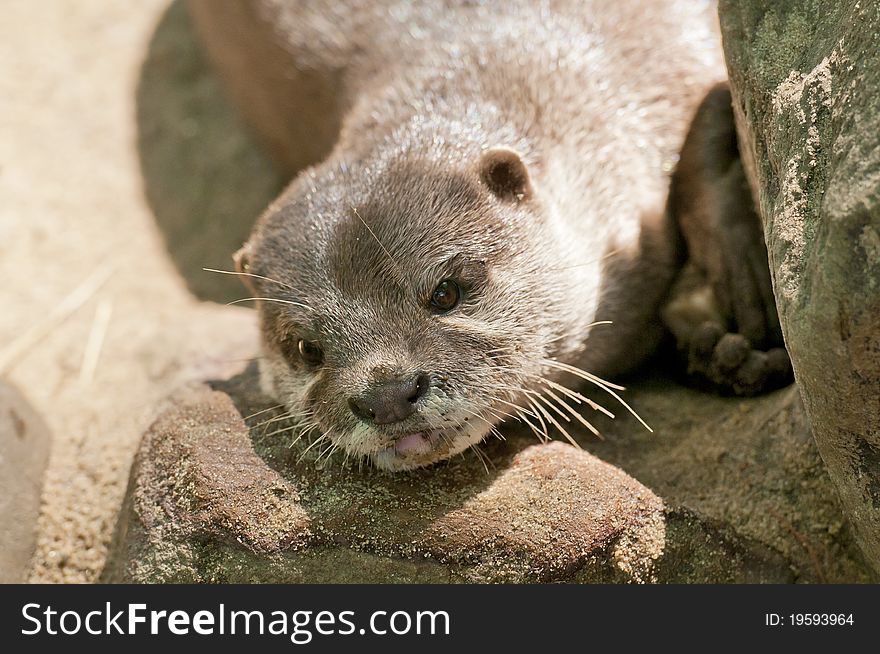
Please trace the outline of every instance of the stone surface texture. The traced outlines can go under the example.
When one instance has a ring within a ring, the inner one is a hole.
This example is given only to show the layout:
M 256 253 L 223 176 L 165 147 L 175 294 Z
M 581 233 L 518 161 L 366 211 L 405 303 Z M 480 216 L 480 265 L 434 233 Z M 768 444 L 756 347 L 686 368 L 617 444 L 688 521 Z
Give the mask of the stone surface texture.
M 865 554 L 876 570 L 880 570 L 880 3 L 867 1 L 795 0 L 721 0 L 719 11 L 744 161 L 760 207 L 783 332 L 816 442 Z
M 440 465 L 395 476 L 324 453 L 307 439 L 297 440 L 298 427 L 257 393 L 254 366 L 231 379 L 187 386 L 174 396 L 147 433 L 138 452 L 104 578 L 108 581 L 174 582 L 706 582 L 866 581 L 869 577 L 838 507 L 808 430 L 794 387 L 760 399 L 738 400 L 713 397 L 675 385 L 667 379 L 642 379 L 630 393 L 645 414 L 656 416 L 654 435 L 641 431 L 634 419 L 603 423 L 604 442 L 573 430 L 584 449 L 557 441 L 542 443 L 512 424 L 505 432 L 506 439 L 485 444 L 481 455 L 471 452 Z

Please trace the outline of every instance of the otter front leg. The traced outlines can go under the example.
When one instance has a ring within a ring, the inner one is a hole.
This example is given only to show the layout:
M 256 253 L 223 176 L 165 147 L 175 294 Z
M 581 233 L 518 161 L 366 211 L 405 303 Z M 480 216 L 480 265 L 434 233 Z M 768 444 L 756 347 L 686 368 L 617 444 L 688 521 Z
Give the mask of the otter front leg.
M 675 286 L 670 300 L 663 312 L 664 320 L 674 335 L 689 376 L 722 392 L 749 396 L 789 384 L 792 378 L 790 361 L 784 348 L 771 282 L 761 223 L 740 161 L 729 89 L 725 84 L 714 87 L 699 107 L 685 142 L 670 191 L 670 209 L 680 228 L 687 248 L 688 263 Z

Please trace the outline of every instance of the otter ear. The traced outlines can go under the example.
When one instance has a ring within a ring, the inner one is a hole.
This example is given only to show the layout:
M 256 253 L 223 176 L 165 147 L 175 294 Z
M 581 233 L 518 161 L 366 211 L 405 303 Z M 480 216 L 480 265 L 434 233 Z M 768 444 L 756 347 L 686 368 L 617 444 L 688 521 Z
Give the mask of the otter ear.
M 233 254 L 233 259 L 235 266 L 235 270 L 239 273 L 239 277 L 244 285 L 251 291 L 255 291 L 252 279 L 249 275 L 250 271 L 250 243 L 245 243 L 240 249 Z
M 482 154 L 479 166 L 480 179 L 494 195 L 505 201 L 521 201 L 529 198 L 532 193 L 531 182 L 527 167 L 518 153 L 510 148 L 502 147 L 496 147 L 488 150 Z

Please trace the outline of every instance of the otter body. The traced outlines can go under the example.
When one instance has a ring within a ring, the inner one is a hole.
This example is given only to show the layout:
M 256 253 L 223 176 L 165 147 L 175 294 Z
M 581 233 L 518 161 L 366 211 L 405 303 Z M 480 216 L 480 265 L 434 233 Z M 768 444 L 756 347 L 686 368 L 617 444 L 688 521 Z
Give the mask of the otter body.
M 504 417 L 515 416 L 544 431 L 553 423 L 547 397 L 573 398 L 559 387 L 587 374 L 615 375 L 634 367 L 654 349 L 664 329 L 657 314 L 684 255 L 667 205 L 670 177 L 694 112 L 709 89 L 725 77 L 712 3 L 689 0 L 616 0 L 504 3 L 453 1 L 440 3 L 193 0 L 190 7 L 206 46 L 235 100 L 294 181 L 263 215 L 238 258 L 239 270 L 258 301 L 264 342 L 261 376 L 265 389 L 333 445 L 391 470 L 412 468 L 446 458 L 482 440 Z

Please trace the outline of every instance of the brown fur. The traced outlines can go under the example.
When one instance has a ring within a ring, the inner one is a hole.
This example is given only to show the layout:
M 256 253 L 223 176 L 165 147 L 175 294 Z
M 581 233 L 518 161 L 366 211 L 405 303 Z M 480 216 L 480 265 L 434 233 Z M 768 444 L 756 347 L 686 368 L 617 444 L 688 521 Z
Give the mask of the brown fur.
M 653 350 L 663 330 L 658 313 L 682 255 L 666 206 L 669 179 L 690 119 L 707 90 L 724 77 L 712 3 L 689 0 L 641 0 L 480 3 L 450 0 L 444 3 L 191 0 L 192 12 L 208 49 L 236 101 L 295 180 L 262 217 L 241 256 L 255 296 L 282 300 L 260 302 L 266 357 L 263 367 L 264 386 L 317 431 L 350 454 L 370 457 L 383 468 L 399 469 L 432 463 L 479 441 L 513 404 L 527 407 L 528 391 L 543 388 L 540 378 L 571 381 L 545 361 L 551 357 L 604 376 L 631 369 Z M 411 419 L 389 426 L 365 425 L 352 414 L 345 400 L 384 376 L 430 373 L 431 389 Z M 437 282 L 450 276 L 461 281 L 466 296 L 460 308 L 444 316 L 430 312 L 426 302 Z M 397 456 L 393 443 L 413 431 L 441 434 L 428 454 Z M 307 369 L 295 354 L 298 338 L 322 343 L 326 360 L 318 370 Z

